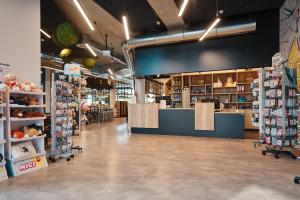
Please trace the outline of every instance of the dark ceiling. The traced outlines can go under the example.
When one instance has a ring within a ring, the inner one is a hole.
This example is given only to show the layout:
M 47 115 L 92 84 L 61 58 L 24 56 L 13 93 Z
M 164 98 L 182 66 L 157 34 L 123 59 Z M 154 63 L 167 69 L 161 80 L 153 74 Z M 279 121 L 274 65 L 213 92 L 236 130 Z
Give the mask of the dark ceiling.
M 56 5 L 53 0 L 42 0 L 40 6 L 41 4 L 41 28 L 51 35 L 54 33 L 58 25 L 64 22 L 69 22 L 68 20 L 58 7 Z M 43 40 L 41 43 L 41 52 L 52 56 L 58 56 L 62 48 L 58 47 L 53 43 L 51 39 L 48 38 L 41 34 L 41 36 Z M 89 54 L 85 49 L 81 49 L 74 46 L 73 47 L 69 47 L 72 49 L 74 57 L 78 57 L 89 56 Z
M 228 17 L 247 14 L 251 14 L 257 12 L 278 8 L 282 6 L 285 0 L 216 0 L 190 0 L 186 8 L 186 12 L 183 14 L 183 18 L 186 24 L 196 24 L 202 21 L 206 21 L 215 17 L 217 5 L 219 10 L 224 10 L 223 17 Z M 174 0 L 178 8 L 180 8 L 183 0 Z
M 146 0 L 93 0 L 98 4 L 121 22 L 122 22 L 122 16 L 127 15 L 131 31 L 136 35 L 149 34 L 167 31 L 166 27 Z M 157 22 L 158 20 L 161 23 L 158 27 Z
M 94 0 L 95 3 L 102 7 L 122 23 L 122 17 L 125 13 L 129 19 L 129 26 L 135 36 L 145 35 L 168 31 L 167 29 L 150 5 L 147 0 Z M 221 20 L 228 22 L 231 20 L 243 16 L 242 18 L 250 19 L 253 13 L 278 8 L 284 3 L 284 0 L 218 0 L 218 6 L 219 10 L 224 10 L 223 18 L 227 20 Z M 206 26 L 208 21 L 215 17 L 216 9 L 216 0 L 190 0 L 183 16 L 183 18 L 188 27 Z M 68 21 L 68 20 L 54 2 L 53 0 L 41 0 L 41 27 L 50 34 L 52 34 L 60 23 Z M 51 40 L 43 36 L 41 37 L 45 40 L 41 43 L 42 52 L 51 55 L 56 56 L 60 53 L 61 48 L 55 46 Z M 74 57 L 80 57 L 89 56 L 89 52 L 84 49 L 81 49 L 74 46 L 70 48 L 73 50 Z M 174 0 L 178 8 L 179 9 L 183 0 Z M 161 22 L 160 26 L 156 25 L 157 20 Z

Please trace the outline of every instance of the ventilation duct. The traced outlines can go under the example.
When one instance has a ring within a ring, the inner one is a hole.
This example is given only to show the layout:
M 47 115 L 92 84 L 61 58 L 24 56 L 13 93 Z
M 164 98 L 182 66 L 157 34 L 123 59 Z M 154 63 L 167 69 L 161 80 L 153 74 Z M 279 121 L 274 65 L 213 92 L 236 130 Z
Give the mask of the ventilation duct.
M 131 51 L 136 48 L 142 47 L 159 45 L 175 43 L 183 42 L 187 41 L 198 40 L 204 34 L 205 30 L 200 30 L 196 31 L 189 31 L 185 32 L 183 31 L 178 33 L 172 34 L 168 34 L 150 37 L 129 40 L 122 43 L 122 48 L 130 73 L 134 76 L 134 72 Z M 256 31 L 256 22 L 250 22 L 252 23 L 247 23 L 229 26 L 217 28 L 212 29 L 212 30 L 207 36 L 207 38 L 213 38 L 230 36 L 244 34 Z

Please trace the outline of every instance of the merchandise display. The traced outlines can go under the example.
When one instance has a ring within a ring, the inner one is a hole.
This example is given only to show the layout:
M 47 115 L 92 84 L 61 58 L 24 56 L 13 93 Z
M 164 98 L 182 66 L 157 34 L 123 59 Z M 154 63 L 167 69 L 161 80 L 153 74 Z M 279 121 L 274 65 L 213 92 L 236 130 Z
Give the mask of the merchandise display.
M 70 76 L 65 75 L 62 73 L 54 73 L 52 81 L 52 111 L 51 120 L 52 118 L 51 127 L 52 140 L 51 153 L 51 159 L 54 163 L 57 157 L 64 157 L 68 161 L 75 156 L 72 152 L 73 143 L 72 138 L 74 132 L 74 121 L 77 115 L 79 107 L 78 105 L 79 101 L 78 96 L 78 92 L 75 86 L 78 82 L 78 80 Z
M 273 153 L 277 159 L 280 153 L 290 153 L 294 157 L 298 157 L 296 151 L 291 151 L 291 148 L 297 144 L 297 127 L 298 107 L 296 91 L 297 85 L 296 73 L 295 69 L 289 68 L 287 66 L 287 61 L 284 61 L 279 53 L 273 56 L 272 61 L 272 67 L 264 68 L 263 78 L 262 105 L 263 103 L 262 116 L 262 137 L 264 143 L 267 144 L 266 150 L 263 150 L 263 154 Z
M 16 76 L 10 74 L 5 76 L 5 83 L 8 87 L 8 91 L 4 97 L 6 105 L 5 110 L 6 119 L 5 137 L 7 141 L 5 145 L 8 174 L 11 176 L 16 176 L 30 172 L 48 166 L 46 155 L 44 140 L 45 136 L 44 131 L 44 119 L 46 119 L 44 112 L 45 105 L 43 101 L 45 93 L 42 92 L 39 86 L 31 83 L 30 81 L 26 82 L 19 81 Z
M 259 115 L 260 117 L 259 112 L 260 114 L 259 105 L 260 104 L 259 97 L 259 79 L 256 79 L 251 83 L 251 87 L 250 85 L 252 92 L 253 96 L 252 111 L 253 109 L 252 120 L 252 125 L 256 127 L 259 127 Z

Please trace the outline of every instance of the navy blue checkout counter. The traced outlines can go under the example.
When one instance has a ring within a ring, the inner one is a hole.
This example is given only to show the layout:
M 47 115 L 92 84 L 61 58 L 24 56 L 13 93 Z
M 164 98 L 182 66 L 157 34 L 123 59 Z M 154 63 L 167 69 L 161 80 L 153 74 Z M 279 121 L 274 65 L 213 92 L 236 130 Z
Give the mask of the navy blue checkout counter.
M 180 109 L 172 108 L 168 108 L 164 109 L 159 109 L 159 128 L 141 128 L 131 127 L 131 132 L 137 134 L 152 134 L 171 135 L 190 136 L 207 137 L 226 138 L 230 138 L 243 139 L 245 134 L 244 123 L 244 114 L 236 112 L 215 112 L 214 117 L 214 131 L 200 130 L 195 130 L 195 109 L 191 108 L 178 108 Z

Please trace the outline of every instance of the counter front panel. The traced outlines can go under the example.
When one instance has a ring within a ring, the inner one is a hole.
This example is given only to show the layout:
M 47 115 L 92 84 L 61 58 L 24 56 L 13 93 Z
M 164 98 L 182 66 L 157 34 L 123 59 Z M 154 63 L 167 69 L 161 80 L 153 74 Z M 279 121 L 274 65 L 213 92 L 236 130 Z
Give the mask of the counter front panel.
M 159 128 L 138 128 L 132 127 L 131 129 L 132 133 L 149 134 L 177 135 L 188 136 L 214 137 L 221 138 L 231 138 L 244 139 L 244 114 L 240 113 L 229 113 L 215 112 L 214 117 L 214 130 L 195 130 L 195 109 L 159 109 Z

